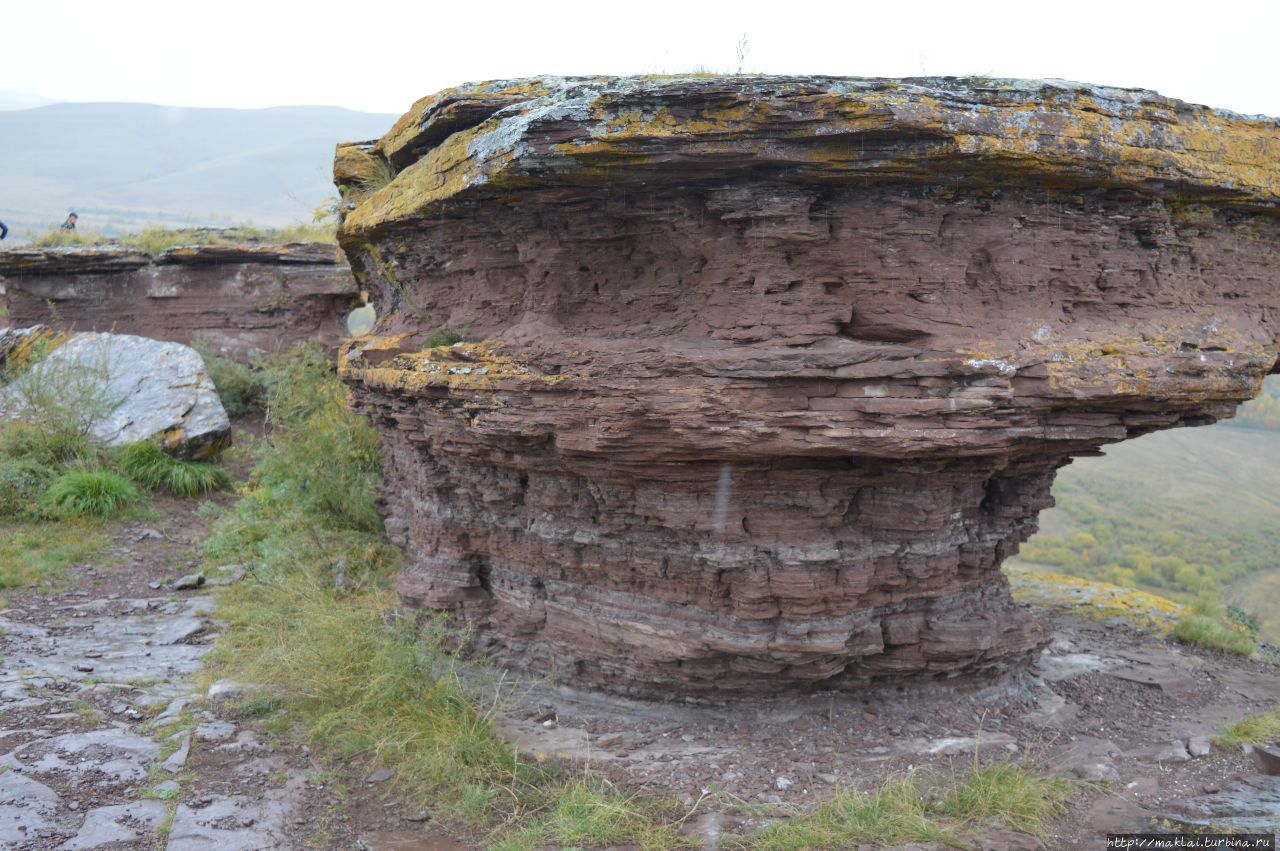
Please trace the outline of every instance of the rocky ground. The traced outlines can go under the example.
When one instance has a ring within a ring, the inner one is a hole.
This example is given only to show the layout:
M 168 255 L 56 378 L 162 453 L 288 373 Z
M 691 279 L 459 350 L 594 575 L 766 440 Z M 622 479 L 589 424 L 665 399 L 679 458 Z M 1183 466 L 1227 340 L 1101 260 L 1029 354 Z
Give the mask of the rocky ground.
M 1011 684 L 955 696 L 907 692 L 864 700 L 826 695 L 733 705 L 640 703 L 588 696 L 541 682 L 517 684 L 499 724 L 525 753 L 585 763 L 637 789 L 673 791 L 697 811 L 688 825 L 711 848 L 724 832 L 745 833 L 761 819 L 783 817 L 844 783 L 867 784 L 912 767 L 965 768 L 976 754 L 1013 758 L 1096 782 L 1083 786 L 1069 815 L 1057 821 L 1048 848 L 1100 848 L 1105 831 L 1140 830 L 1156 820 L 1274 830 L 1280 821 L 1280 779 L 1261 775 L 1243 752 L 1213 747 L 1208 738 L 1223 721 L 1274 707 L 1280 695 L 1280 669 L 1273 664 L 1193 651 L 1118 623 L 1041 609 L 1034 613 L 1053 629 L 1054 641 L 1031 674 Z M 195 547 L 208 529 L 189 501 L 158 499 L 159 518 L 116 525 L 111 548 L 55 589 L 9 593 L 0 614 L 0 847 L 20 849 L 247 849 L 292 848 L 451 849 L 471 846 L 434 833 L 429 818 L 386 793 L 388 774 L 368 765 L 322 766 L 297 742 L 220 711 L 235 684 L 198 687 L 200 663 L 220 626 L 212 617 L 217 584 L 236 580 L 234 569 L 189 589 L 181 579 L 198 568 Z M 1037 847 L 1033 839 L 993 835 L 990 848 Z
M 414 814 L 382 800 L 379 775 L 355 766 L 333 770 L 314 762 L 304 748 L 220 714 L 224 699 L 237 696 L 235 685 L 221 682 L 197 689 L 197 674 L 218 630 L 211 593 L 217 584 L 235 581 L 236 570 L 210 577 L 202 587 L 180 581 L 198 569 L 195 547 L 207 530 L 190 501 L 157 499 L 161 520 L 121 523 L 113 532 L 114 545 L 91 564 L 78 565 L 59 590 L 9 594 L 0 613 L 0 847 L 16 849 L 143 849 L 243 851 L 286 848 L 360 848 L 376 851 L 451 849 L 464 846 L 431 837 Z

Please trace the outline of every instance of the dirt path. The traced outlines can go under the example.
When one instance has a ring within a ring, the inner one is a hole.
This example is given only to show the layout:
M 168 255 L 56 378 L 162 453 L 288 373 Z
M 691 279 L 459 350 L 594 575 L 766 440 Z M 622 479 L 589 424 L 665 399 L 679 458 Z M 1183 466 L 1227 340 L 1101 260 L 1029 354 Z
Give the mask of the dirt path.
M 163 849 L 181 851 L 359 847 L 390 850 L 395 828 L 406 823 L 395 806 L 384 807 L 374 783 L 349 793 L 341 772 L 325 772 L 301 749 L 219 715 L 222 698 L 235 696 L 235 687 L 216 683 L 208 694 L 196 692 L 195 677 L 217 631 L 211 585 L 182 590 L 173 586 L 198 568 L 196 548 L 208 530 L 191 501 L 161 498 L 154 503 L 161 520 L 121 523 L 111 530 L 113 545 L 93 562 L 71 568 L 63 591 L 9 592 L 0 623 L 0 847 L 16 849 Z M 235 570 L 211 583 L 233 581 Z

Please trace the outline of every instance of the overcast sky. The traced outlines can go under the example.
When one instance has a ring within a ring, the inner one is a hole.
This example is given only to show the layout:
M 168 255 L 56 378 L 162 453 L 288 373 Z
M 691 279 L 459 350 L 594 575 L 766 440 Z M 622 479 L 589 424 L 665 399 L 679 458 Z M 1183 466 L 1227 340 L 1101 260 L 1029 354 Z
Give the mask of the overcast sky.
M 745 71 L 880 76 L 988 74 L 994 76 L 1057 77 L 1111 85 L 1151 88 L 1177 98 L 1243 112 L 1280 116 L 1280 2 L 1113 0 L 1102 2 L 844 2 L 664 2 L 430 2 L 222 0 L 218 2 L 35 0 L 6 0 L 0 19 L 5 36 L 0 58 L 0 89 L 74 101 L 137 101 L 187 106 L 259 107 L 288 104 L 333 104 L 361 110 L 400 113 L 420 96 L 466 81 L 540 74 L 620 74 L 737 69 L 736 44 L 747 37 Z

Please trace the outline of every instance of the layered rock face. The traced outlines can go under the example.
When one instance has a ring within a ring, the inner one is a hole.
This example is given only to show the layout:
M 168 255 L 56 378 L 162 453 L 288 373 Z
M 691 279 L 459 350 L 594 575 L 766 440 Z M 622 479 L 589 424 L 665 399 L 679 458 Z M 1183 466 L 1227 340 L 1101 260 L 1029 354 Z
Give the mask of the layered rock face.
M 999 566 L 1035 528 L 1057 468 L 1108 443 L 1162 428 L 1213 422 L 1253 395 L 1275 363 L 1280 329 L 1280 129 L 1275 121 L 1217 112 L 1144 92 L 1025 81 L 725 77 L 540 79 L 463 86 L 422 100 L 378 143 L 339 146 L 335 176 L 350 192 L 339 242 L 383 314 L 373 336 L 352 341 L 339 356 L 342 375 L 384 439 L 387 527 L 407 556 L 397 588 L 407 602 L 458 614 L 483 653 L 587 686 L 646 696 L 752 694 L 1001 673 L 1028 661 L 1042 632 L 1013 604 Z M 376 164 L 396 174 L 372 194 L 353 188 Z M 443 326 L 460 331 L 467 342 L 429 348 Z
M 203 338 L 221 353 L 242 359 L 253 351 L 274 351 L 300 341 L 314 340 L 334 350 L 342 338 L 344 317 L 357 303 L 355 282 L 334 246 L 321 243 L 296 244 L 211 245 L 171 248 L 151 259 L 145 254 L 118 247 L 16 249 L 0 252 L 0 299 L 8 309 L 8 321 L 18 326 L 55 322 L 83 331 L 113 331 L 184 343 Z

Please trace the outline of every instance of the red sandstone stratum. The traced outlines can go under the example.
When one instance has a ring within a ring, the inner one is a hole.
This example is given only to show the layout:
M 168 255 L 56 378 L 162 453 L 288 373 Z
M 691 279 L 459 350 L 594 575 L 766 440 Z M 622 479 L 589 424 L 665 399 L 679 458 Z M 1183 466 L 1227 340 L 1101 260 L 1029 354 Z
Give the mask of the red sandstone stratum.
M 665 78 L 550 78 L 470 84 L 420 100 L 380 141 L 340 146 L 334 170 L 347 204 L 339 242 L 382 314 L 374 336 L 352 340 L 340 355 L 341 373 L 384 440 L 386 526 L 407 555 L 398 590 L 409 603 L 456 613 L 487 655 L 588 686 L 647 696 L 748 694 L 996 674 L 1022 666 L 1040 646 L 1043 633 L 1012 601 L 999 565 L 1034 531 L 1057 468 L 1106 444 L 1163 428 L 1214 422 L 1254 395 L 1280 349 L 1280 125 L 1140 92 L 1051 81 L 699 76 Z M 461 332 L 466 343 L 428 347 L 442 328 Z M 380 171 L 393 179 L 372 191 L 367 177 Z

